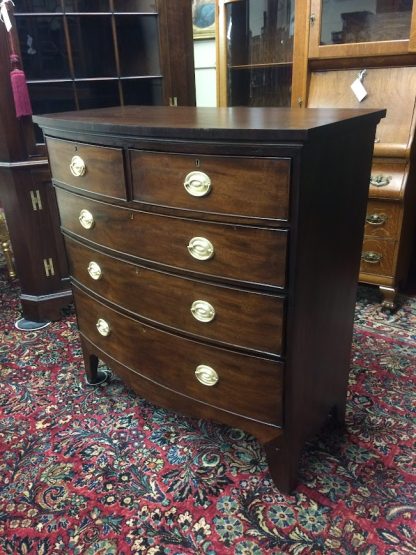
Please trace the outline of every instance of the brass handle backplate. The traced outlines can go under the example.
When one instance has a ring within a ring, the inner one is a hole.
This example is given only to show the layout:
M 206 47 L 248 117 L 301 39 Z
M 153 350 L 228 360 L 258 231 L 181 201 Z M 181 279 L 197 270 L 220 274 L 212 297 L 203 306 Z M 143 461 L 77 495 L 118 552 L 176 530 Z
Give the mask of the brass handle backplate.
M 219 381 L 219 377 L 217 373 L 214 369 L 209 366 L 205 365 L 199 365 L 195 371 L 195 375 L 198 381 L 202 384 L 208 386 L 213 386 Z
M 110 333 L 110 328 L 109 324 L 103 319 L 101 318 L 97 320 L 96 326 L 98 331 L 101 335 L 105 337 L 109 335 Z
M 88 264 L 88 273 L 92 279 L 97 280 L 99 280 L 102 276 L 102 270 L 100 266 L 96 262 L 92 261 Z
M 80 177 L 86 174 L 86 165 L 84 161 L 80 156 L 76 155 L 72 157 L 69 168 L 72 175 L 76 177 Z
M 372 251 L 364 251 L 363 253 L 362 251 L 361 259 L 365 262 L 373 264 L 377 264 L 381 261 L 382 257 L 382 255 L 383 254 Z
M 213 306 L 209 303 L 203 300 L 198 300 L 193 302 L 191 308 L 191 312 L 195 319 L 200 322 L 207 323 L 211 322 L 215 317 L 215 310 Z
M 385 214 L 375 213 L 371 214 L 366 215 L 366 221 L 369 225 L 378 226 L 385 224 L 387 217 Z
M 377 187 L 382 187 L 387 186 L 390 182 L 392 178 L 391 176 L 385 176 L 381 174 L 375 176 L 371 175 L 370 181 L 370 185 Z
M 208 175 L 203 172 L 197 171 L 192 171 L 186 175 L 184 182 L 184 186 L 186 190 L 191 196 L 198 197 L 202 197 L 208 195 L 211 189 L 211 180 Z
M 208 260 L 214 256 L 214 247 L 211 242 L 207 239 L 203 237 L 193 237 L 190 241 L 187 248 L 192 257 L 198 260 Z
M 85 209 L 82 209 L 79 216 L 79 221 L 82 226 L 86 229 L 92 229 L 95 223 L 92 213 Z

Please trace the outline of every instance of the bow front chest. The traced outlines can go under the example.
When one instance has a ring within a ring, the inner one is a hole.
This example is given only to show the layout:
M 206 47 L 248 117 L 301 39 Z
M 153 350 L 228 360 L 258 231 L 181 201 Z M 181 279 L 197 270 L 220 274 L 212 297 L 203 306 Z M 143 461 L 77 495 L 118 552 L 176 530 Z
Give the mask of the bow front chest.
M 384 111 L 265 108 L 235 108 L 137 107 L 130 106 L 34 117 L 45 134 L 67 252 L 88 382 L 93 383 L 101 379 L 96 367 L 100 358 L 137 392 L 156 404 L 200 418 L 210 418 L 251 432 L 265 446 L 272 478 L 281 490 L 288 493 L 296 483 L 297 463 L 304 441 L 318 430 L 331 411 L 341 423 L 344 418 L 356 291 L 375 129 Z

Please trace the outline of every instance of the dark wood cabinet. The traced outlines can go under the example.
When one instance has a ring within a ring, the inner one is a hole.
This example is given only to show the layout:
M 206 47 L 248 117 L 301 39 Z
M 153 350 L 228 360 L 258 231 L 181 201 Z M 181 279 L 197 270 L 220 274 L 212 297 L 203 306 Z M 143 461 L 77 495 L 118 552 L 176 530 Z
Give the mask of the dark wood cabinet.
M 16 118 L 9 74 L 11 69 L 10 56 L 12 49 L 19 55 L 25 74 L 34 114 L 110 106 L 125 106 L 131 104 L 154 105 L 195 105 L 191 0 L 170 1 L 164 0 L 47 0 L 35 1 L 16 1 L 13 15 L 11 2 L 7 3 L 13 28 L 8 34 L 4 25 L 0 23 L 0 57 L 2 68 L 0 79 L 0 202 L 4 209 L 10 233 L 17 273 L 22 288 L 21 303 L 24 318 L 38 322 L 59 318 L 61 309 L 71 301 L 67 264 L 60 232 L 55 193 L 51 186 L 47 155 L 42 132 L 29 116 Z
M 123 107 L 35 117 L 45 132 L 70 268 L 87 375 L 92 384 L 101 378 L 97 367 L 100 358 L 141 395 L 158 404 L 198 417 L 209 418 L 252 432 L 265 445 L 273 478 L 281 491 L 290 491 L 296 483 L 297 460 L 305 440 L 317 431 L 332 410 L 341 423 L 344 417 L 357 281 L 375 129 L 383 110 L 305 110 L 250 108 Z

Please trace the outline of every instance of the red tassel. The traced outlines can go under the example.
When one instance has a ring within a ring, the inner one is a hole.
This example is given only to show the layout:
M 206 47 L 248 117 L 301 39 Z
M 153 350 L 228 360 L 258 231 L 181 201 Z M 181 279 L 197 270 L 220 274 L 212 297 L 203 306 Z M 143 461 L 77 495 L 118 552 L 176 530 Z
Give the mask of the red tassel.
M 28 90 L 27 86 L 26 79 L 24 72 L 20 69 L 15 68 L 10 72 L 12 89 L 14 100 L 16 115 L 18 118 L 24 116 L 32 115 L 32 109 Z M 12 63 L 17 61 L 13 57 L 16 57 L 18 61 L 18 57 L 12 54 L 11 59 Z
M 13 94 L 15 106 L 16 115 L 18 118 L 24 116 L 32 115 L 32 110 L 25 75 L 23 71 L 19 69 L 15 69 L 10 72 L 11 79 L 11 83 Z

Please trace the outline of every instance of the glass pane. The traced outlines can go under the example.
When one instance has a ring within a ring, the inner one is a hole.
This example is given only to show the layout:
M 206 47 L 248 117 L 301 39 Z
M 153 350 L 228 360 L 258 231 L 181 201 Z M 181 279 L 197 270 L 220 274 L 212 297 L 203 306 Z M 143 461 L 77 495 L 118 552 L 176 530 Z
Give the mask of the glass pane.
M 29 93 L 34 114 L 41 114 L 75 110 L 76 106 L 72 83 L 41 83 L 37 84 L 28 84 Z M 43 135 L 39 127 L 34 125 L 36 141 L 39 143 L 44 142 Z
M 69 77 L 69 69 L 63 22 L 63 16 L 53 16 L 49 17 L 39 16 L 28 17 L 16 17 L 16 24 L 18 32 L 23 64 L 26 73 L 26 77 L 33 80 L 42 79 L 57 79 Z
M 231 69 L 229 73 L 229 97 L 228 102 L 230 106 L 260 106 L 289 107 L 291 99 L 291 91 L 292 69 L 290 65 L 286 67 L 258 68 L 246 69 Z
M 75 76 L 78 78 L 99 77 L 117 76 L 114 51 L 113 36 L 111 22 L 111 16 L 68 16 L 69 32 L 70 32 Z
M 160 79 L 131 79 L 123 81 L 124 105 L 163 105 L 164 103 L 163 99 L 162 80 Z
M 28 85 L 29 93 L 32 105 L 33 113 L 38 114 L 59 112 L 71 110 L 75 110 L 76 106 L 72 82 L 64 83 L 46 83 L 34 83 Z
M 366 0 L 342 2 L 338 0 L 326 0 L 322 4 L 321 44 L 333 44 L 354 43 L 408 39 L 410 31 L 412 0 Z
M 120 102 L 118 86 L 118 80 L 112 81 L 77 82 L 76 86 L 80 109 L 98 108 L 110 106 L 120 105 Z
M 39 12 L 47 13 L 51 13 L 62 12 L 62 9 L 60 0 L 15 0 L 14 4 L 14 11 L 16 14 L 21 13 L 41 13 Z
M 65 8 L 66 12 L 110 12 L 110 5 L 109 0 L 65 0 Z
M 292 61 L 293 49 L 294 17 L 295 0 L 245 0 L 241 2 L 232 3 L 227 5 L 227 35 L 228 61 L 230 65 L 267 64 Z
M 117 12 L 144 12 L 157 13 L 157 5 L 156 0 L 114 0 L 114 10 Z
M 124 16 L 116 16 L 117 36 L 121 69 L 121 76 L 148 75 L 160 75 L 159 35 L 158 34 L 158 21 L 156 16 Z

